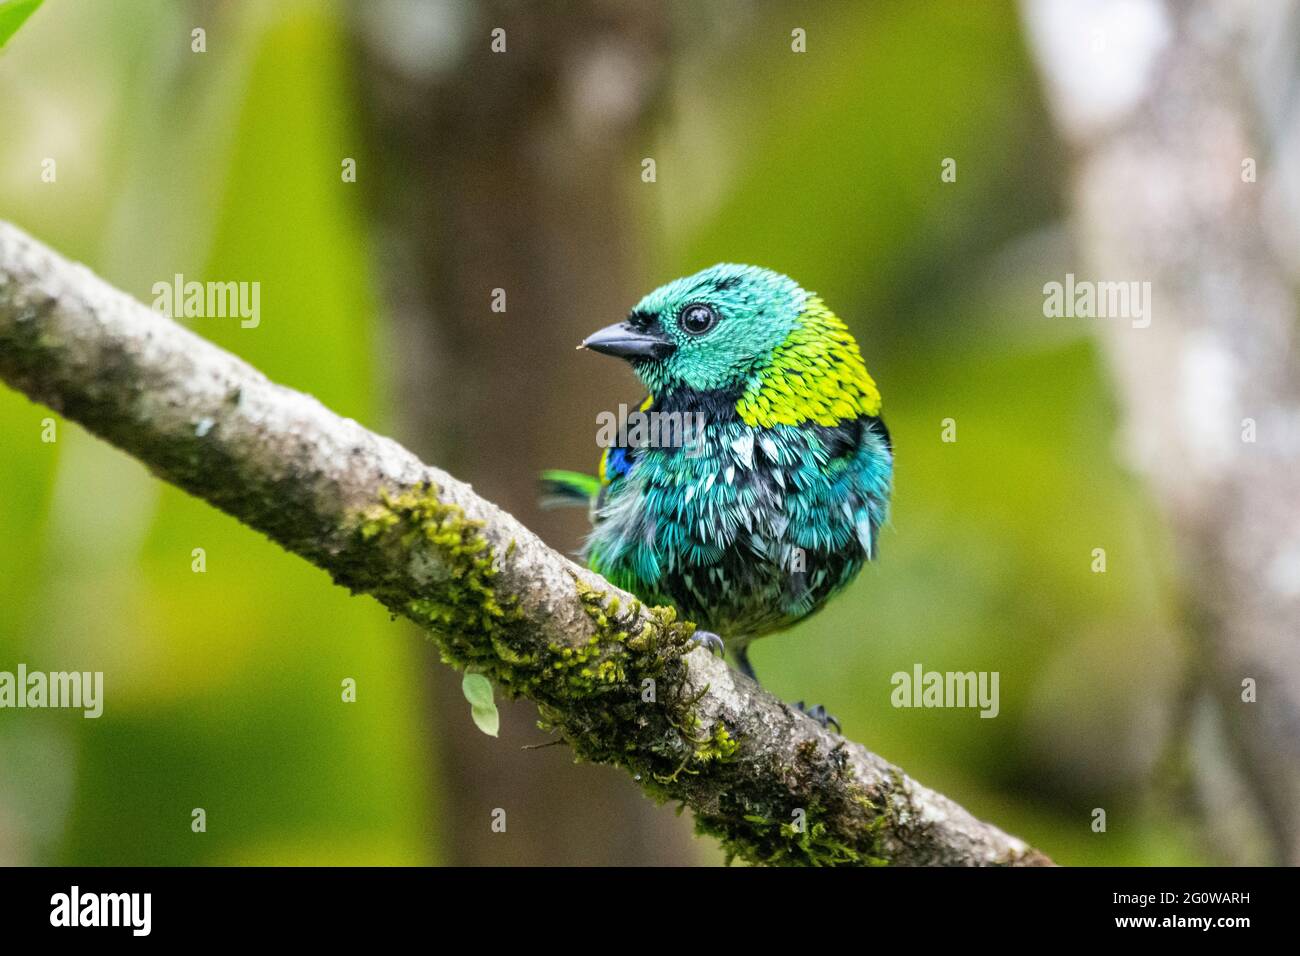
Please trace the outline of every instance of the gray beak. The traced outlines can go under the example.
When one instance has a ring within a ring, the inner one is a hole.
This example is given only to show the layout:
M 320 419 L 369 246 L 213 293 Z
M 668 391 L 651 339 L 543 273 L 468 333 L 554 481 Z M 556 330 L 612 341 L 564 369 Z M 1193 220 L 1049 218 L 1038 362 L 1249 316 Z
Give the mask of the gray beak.
M 661 332 L 650 332 L 638 330 L 626 321 L 603 328 L 587 337 L 578 347 L 627 359 L 661 359 L 672 353 L 676 347 L 674 342 Z

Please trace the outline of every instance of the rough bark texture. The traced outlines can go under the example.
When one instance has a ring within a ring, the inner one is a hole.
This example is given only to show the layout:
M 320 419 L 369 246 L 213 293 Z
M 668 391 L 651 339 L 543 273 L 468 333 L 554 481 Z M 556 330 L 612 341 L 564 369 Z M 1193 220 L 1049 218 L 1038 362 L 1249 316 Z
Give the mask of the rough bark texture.
M 1300 865 L 1300 358 L 1296 323 L 1300 154 L 1300 6 L 1291 0 L 1265 4 L 1143 1 L 1095 4 L 1026 0 L 1025 20 L 1061 130 L 1077 154 L 1072 197 L 1076 231 L 1088 266 L 1082 280 L 1151 282 L 1150 326 L 1137 328 L 1125 319 L 1096 320 L 1119 387 L 1133 462 L 1152 486 L 1173 530 L 1193 636 L 1197 689 L 1216 703 L 1238 767 L 1223 778 L 1245 781 L 1263 813 L 1275 861 Z M 1243 700 L 1243 680 L 1257 684 L 1257 701 Z
M 10 225 L 0 222 L 0 379 L 143 461 L 156 475 L 215 505 L 328 572 L 339 583 L 428 628 L 449 660 L 486 671 L 505 691 L 535 700 L 544 718 L 584 759 L 623 765 L 652 796 L 689 805 L 701 830 L 718 836 L 732 853 L 759 863 L 1042 865 L 1046 856 L 974 816 L 861 747 L 824 730 L 689 642 L 690 629 L 664 609 L 649 609 L 549 548 L 512 516 L 477 496 L 469 486 L 423 463 L 400 445 L 332 413 L 312 397 L 272 383 L 250 366 L 69 263 Z

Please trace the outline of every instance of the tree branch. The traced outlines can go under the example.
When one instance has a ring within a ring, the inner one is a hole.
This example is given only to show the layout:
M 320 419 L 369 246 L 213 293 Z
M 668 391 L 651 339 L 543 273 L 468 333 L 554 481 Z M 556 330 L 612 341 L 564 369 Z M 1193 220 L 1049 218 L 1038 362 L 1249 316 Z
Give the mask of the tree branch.
M 583 759 L 621 765 L 653 798 L 681 801 L 694 811 L 699 830 L 719 836 L 730 853 L 760 863 L 1049 865 L 1046 856 L 974 816 L 871 753 L 830 733 L 690 643 L 691 628 L 667 609 L 650 608 L 554 551 L 512 517 L 449 475 L 424 464 L 399 445 L 329 411 L 313 398 L 271 382 L 257 370 L 68 262 L 12 226 L 0 221 L 0 378 L 29 397 L 50 407 L 144 462 L 155 474 L 216 506 L 318 566 L 355 593 L 366 593 L 430 631 L 449 662 L 485 671 L 506 693 L 532 698 L 546 721 Z

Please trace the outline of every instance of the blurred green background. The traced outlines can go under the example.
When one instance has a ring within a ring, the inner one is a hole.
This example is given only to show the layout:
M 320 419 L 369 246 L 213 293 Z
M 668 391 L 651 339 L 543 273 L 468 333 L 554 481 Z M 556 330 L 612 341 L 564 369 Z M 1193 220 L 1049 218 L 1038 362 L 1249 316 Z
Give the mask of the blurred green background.
M 1086 324 L 1044 320 L 1041 285 L 1070 271 L 1073 253 L 1063 225 L 1067 158 L 1052 137 L 1013 3 L 673 3 L 653 10 L 612 3 L 80 3 L 48 0 L 0 56 L 0 214 L 148 303 L 156 280 L 260 281 L 262 324 L 195 318 L 186 323 L 279 380 L 411 445 L 571 553 L 585 531 L 582 514 L 537 511 L 533 479 L 542 467 L 594 468 L 595 413 L 642 397 L 630 372 L 572 347 L 662 281 L 722 260 L 769 265 L 819 293 L 853 328 L 882 391 L 898 458 L 895 509 L 877 562 L 820 617 L 754 647 L 754 665 L 775 694 L 827 704 L 855 739 L 1065 864 L 1201 863 L 1190 821 L 1162 792 L 1162 747 L 1182 659 L 1163 539 L 1138 486 L 1115 459 L 1113 398 Z M 528 703 L 508 706 L 499 740 L 476 733 L 457 685 L 419 634 L 216 511 L 151 478 L 142 467 L 60 419 L 55 443 L 39 440 L 49 411 L 0 389 L 0 668 L 104 670 L 107 702 L 98 721 L 61 711 L 0 711 L 0 864 L 721 862 L 716 848 L 610 768 L 573 767 L 565 749 L 521 750 L 544 741 Z M 892 708 L 890 675 L 919 663 L 929 670 L 998 670 L 1001 713 Z M 489 831 L 493 807 L 511 812 L 507 833 Z M 507 52 L 489 51 L 491 28 L 506 29 Z M 490 311 L 491 289 L 507 289 L 507 313 Z M 43 158 L 57 158 L 57 183 L 40 181 Z M 207 833 L 191 832 L 192 808 L 207 810 Z M 1091 831 L 1093 807 L 1107 809 L 1107 833 Z M 793 28 L 807 30 L 807 53 L 791 52 Z M 340 682 L 357 680 L 357 703 L 341 701 Z M 1096 547 L 1107 549 L 1108 573 L 1091 571 Z M 190 570 L 195 547 L 206 549 L 207 573 Z M 344 158 L 357 159 L 356 184 L 339 175 Z M 956 182 L 940 181 L 943 159 L 956 159 Z M 191 51 L 193 28 L 205 29 L 206 53 Z M 943 420 L 956 421 L 957 442 L 940 441 Z

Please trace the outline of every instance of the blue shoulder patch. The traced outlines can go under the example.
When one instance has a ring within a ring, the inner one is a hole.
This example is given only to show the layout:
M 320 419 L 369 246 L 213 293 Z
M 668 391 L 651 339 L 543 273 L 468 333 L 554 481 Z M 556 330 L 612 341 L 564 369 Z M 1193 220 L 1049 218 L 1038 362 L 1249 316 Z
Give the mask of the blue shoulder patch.
M 632 450 L 624 447 L 614 447 L 608 449 L 603 461 L 602 476 L 606 484 L 626 475 L 631 469 L 633 462 Z

